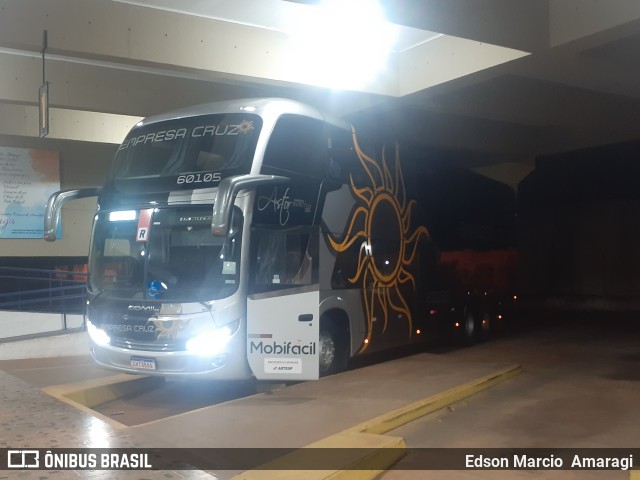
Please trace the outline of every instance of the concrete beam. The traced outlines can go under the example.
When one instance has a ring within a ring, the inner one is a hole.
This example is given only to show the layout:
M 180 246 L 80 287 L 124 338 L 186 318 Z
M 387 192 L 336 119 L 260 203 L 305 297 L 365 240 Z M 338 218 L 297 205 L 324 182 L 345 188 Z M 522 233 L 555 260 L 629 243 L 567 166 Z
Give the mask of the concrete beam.
M 636 0 L 550 0 L 549 7 L 549 26 L 550 46 L 554 47 L 572 41 L 627 23 L 640 18 L 640 3 Z
M 47 138 L 118 144 L 122 141 L 128 132 L 142 117 L 138 117 L 73 110 L 68 110 L 56 108 L 50 108 L 50 131 Z M 32 137 L 38 137 L 38 108 L 30 105 L 0 104 L 0 135 L 10 135 Z
M 248 96 L 274 95 L 273 89 L 216 83 L 190 75 L 150 68 L 127 69 L 125 65 L 117 65 L 106 62 L 83 63 L 57 55 L 48 55 L 45 61 L 46 79 L 49 83 L 50 104 L 55 107 L 140 116 L 146 116 L 185 106 L 208 102 L 223 98 L 240 98 Z M 42 60 L 40 55 L 25 50 L 0 50 L 0 102 L 27 104 L 37 104 L 39 88 L 42 82 Z
M 124 64 L 160 67 L 184 73 L 206 73 L 210 81 L 257 82 L 280 86 L 303 85 L 318 85 L 317 78 L 311 77 L 299 68 L 299 58 L 293 54 L 296 46 L 289 36 L 281 32 L 211 19 L 118 3 L 95 0 L 57 0 L 44 3 L 39 0 L 0 0 L 0 47 L 14 48 L 37 52 L 41 49 L 43 31 L 48 30 L 49 53 L 73 57 L 78 60 L 107 60 Z M 402 53 L 398 61 L 390 63 L 398 68 L 364 86 L 359 91 L 381 95 L 395 96 L 429 87 L 434 84 L 430 73 L 414 67 L 421 64 L 436 65 L 442 81 L 521 56 L 520 52 L 456 38 L 441 37 L 436 46 L 427 44 Z M 411 77 L 411 85 L 398 89 L 397 81 L 405 82 Z M 488 59 L 481 61 L 470 61 L 484 56 Z M 451 74 L 441 75 L 444 69 L 450 70 Z M 445 53 L 440 53 L 440 47 L 445 47 Z
M 526 52 L 450 36 L 442 36 L 400 54 L 398 58 L 398 95 L 403 96 L 468 75 L 527 56 Z
M 518 63 L 511 72 L 536 79 L 549 81 L 614 95 L 638 98 L 638 86 L 640 82 L 640 66 L 636 60 L 637 37 L 640 30 L 640 19 L 636 19 L 619 26 L 610 28 L 562 45 L 551 50 L 543 55 L 533 55 Z
M 426 30 L 439 32 L 449 35 L 531 52 L 547 49 L 549 45 L 548 21 L 549 17 L 548 0 L 418 0 L 382 0 L 387 18 L 396 23 Z
M 182 72 L 209 72 L 209 80 L 287 82 L 297 82 L 299 78 L 291 76 L 296 68 L 296 59 L 290 54 L 292 47 L 288 36 L 280 32 L 210 19 L 111 2 L 95 0 L 57 0 L 45 3 L 38 0 L 1 0 L 0 46 L 38 52 L 41 48 L 43 30 L 48 30 L 49 53 L 90 60 L 109 60 L 134 65 L 160 66 Z M 376 93 L 387 93 L 388 86 L 373 83 L 367 90 Z

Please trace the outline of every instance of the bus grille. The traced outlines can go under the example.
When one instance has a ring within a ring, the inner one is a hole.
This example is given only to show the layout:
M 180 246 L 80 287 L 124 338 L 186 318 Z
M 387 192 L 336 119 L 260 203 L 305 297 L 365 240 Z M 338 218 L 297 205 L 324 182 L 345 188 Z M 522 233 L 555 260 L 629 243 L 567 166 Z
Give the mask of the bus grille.
M 135 341 L 112 337 L 111 340 L 110 345 L 114 347 L 135 350 L 155 352 L 177 352 L 186 350 L 185 343 L 183 342 L 171 342 L 167 343 Z

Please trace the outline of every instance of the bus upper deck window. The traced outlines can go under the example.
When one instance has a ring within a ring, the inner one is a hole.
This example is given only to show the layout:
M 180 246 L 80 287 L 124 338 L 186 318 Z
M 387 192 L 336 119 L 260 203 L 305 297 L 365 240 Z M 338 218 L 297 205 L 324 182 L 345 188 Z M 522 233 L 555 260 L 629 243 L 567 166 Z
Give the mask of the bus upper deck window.
M 264 166 L 273 168 L 286 172 L 321 178 L 325 176 L 325 166 L 327 155 L 327 148 L 323 128 L 323 123 L 318 120 L 298 115 L 284 115 L 278 120 L 264 155 Z

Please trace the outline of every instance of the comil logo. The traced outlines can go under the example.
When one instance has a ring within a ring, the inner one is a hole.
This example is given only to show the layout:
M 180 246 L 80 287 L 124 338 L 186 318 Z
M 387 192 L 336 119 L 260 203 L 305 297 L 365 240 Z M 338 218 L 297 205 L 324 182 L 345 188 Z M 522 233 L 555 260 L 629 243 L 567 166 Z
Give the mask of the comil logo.
M 11 469 L 27 469 L 31 468 L 34 469 L 39 468 L 40 463 L 39 458 L 40 455 L 38 450 L 7 450 L 7 467 Z
M 159 312 L 160 308 L 155 306 L 143 305 L 129 305 L 127 308 L 128 311 L 136 312 L 155 313 Z

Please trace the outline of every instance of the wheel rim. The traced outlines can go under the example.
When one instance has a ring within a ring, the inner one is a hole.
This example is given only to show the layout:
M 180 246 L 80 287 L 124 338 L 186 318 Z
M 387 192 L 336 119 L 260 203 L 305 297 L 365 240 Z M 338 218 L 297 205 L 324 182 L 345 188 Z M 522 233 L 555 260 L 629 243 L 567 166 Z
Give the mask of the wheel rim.
M 334 362 L 336 354 L 336 346 L 334 341 L 331 335 L 326 332 L 321 332 L 319 337 L 320 343 L 319 366 L 321 371 L 327 371 L 330 369 Z

